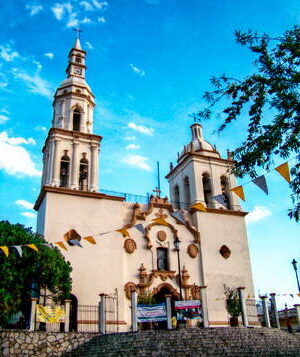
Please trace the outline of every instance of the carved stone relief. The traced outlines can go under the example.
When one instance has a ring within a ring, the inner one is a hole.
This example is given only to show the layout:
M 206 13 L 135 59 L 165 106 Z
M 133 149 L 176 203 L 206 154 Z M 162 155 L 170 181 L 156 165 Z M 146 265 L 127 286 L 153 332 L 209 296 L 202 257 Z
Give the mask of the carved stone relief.
M 157 237 L 159 241 L 163 242 L 165 241 L 167 237 L 166 232 L 165 232 L 161 230 L 157 232 Z
M 187 251 L 191 258 L 196 258 L 199 252 L 199 251 L 198 247 L 194 244 L 190 244 L 187 249 Z
M 132 254 L 136 248 L 137 248 L 136 243 L 133 239 L 126 239 L 124 242 L 124 247 L 126 252 L 130 254 Z

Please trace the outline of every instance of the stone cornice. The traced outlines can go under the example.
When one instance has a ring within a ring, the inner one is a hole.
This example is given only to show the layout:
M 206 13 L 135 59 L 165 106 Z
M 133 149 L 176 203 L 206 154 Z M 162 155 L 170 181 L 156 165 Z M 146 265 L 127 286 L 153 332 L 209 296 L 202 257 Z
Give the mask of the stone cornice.
M 165 177 L 168 180 L 177 169 L 180 166 L 188 160 L 188 159 L 193 158 L 198 158 L 210 161 L 215 161 L 225 163 L 228 165 L 232 164 L 233 162 L 232 160 L 224 159 L 212 156 L 208 156 L 195 152 L 190 152 L 185 154 L 185 158 L 176 165 Z
M 104 199 L 123 202 L 125 199 L 124 197 L 114 196 L 107 195 L 102 193 L 85 191 L 69 189 L 69 188 L 56 187 L 48 186 L 43 186 L 39 195 L 35 203 L 34 208 L 36 211 L 39 209 L 41 202 L 42 204 L 43 199 L 47 192 L 62 194 L 78 196 L 85 197 L 89 198 Z
M 80 93 L 78 93 L 70 91 L 71 92 L 64 93 L 59 95 L 55 94 L 54 99 L 55 97 L 55 100 L 67 97 L 72 95 L 73 96 L 74 96 L 85 99 L 94 107 L 95 107 L 95 103 L 88 97 L 88 95 Z M 66 87 L 69 87 L 73 85 L 74 84 L 71 84 Z
M 247 215 L 248 213 L 248 212 L 232 210 L 224 209 L 206 208 L 206 211 L 200 212 L 202 213 L 213 213 L 227 215 L 237 216 L 241 216 L 243 217 Z M 199 212 L 198 210 L 191 208 L 190 211 L 191 215 L 192 214 L 196 212 Z

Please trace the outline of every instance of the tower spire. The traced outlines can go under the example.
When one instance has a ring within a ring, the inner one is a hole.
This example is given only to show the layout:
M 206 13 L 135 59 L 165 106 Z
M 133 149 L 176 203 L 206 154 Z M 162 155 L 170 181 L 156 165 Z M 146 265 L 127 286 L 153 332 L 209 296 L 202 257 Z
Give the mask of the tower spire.
M 76 39 L 75 43 L 74 48 L 77 49 L 81 50 L 82 48 L 81 49 L 80 37 L 80 33 L 83 32 L 78 26 L 77 28 L 72 29 L 76 32 Z

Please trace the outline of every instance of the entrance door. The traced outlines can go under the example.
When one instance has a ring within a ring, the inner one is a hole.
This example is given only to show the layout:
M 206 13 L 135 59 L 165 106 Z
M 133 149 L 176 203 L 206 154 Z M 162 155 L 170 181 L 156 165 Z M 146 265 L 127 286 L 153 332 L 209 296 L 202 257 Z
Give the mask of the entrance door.
M 178 300 L 176 296 L 173 295 L 168 287 L 162 287 L 159 291 L 154 297 L 155 297 L 155 302 L 158 303 L 166 303 L 166 300 L 165 295 L 172 295 L 171 300 L 172 318 L 174 314 L 175 316 L 175 311 L 174 302 Z M 162 322 L 157 322 L 155 326 L 154 325 L 154 329 L 167 329 L 167 321 L 160 321 Z

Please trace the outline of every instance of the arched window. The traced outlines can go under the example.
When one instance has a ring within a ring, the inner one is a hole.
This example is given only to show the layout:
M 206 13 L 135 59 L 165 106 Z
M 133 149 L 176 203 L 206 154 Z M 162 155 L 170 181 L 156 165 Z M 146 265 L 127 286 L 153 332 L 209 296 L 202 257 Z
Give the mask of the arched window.
M 190 189 L 189 178 L 186 176 L 184 179 L 184 207 L 187 208 L 189 207 L 191 202 L 190 193 Z
M 177 184 L 174 188 L 174 208 L 180 209 L 178 208 L 180 208 L 180 196 L 179 187 Z
M 202 180 L 204 196 L 204 199 L 207 207 L 211 207 L 212 199 L 212 194 L 211 181 L 210 177 L 208 173 L 204 173 L 202 176 Z
M 76 106 L 73 112 L 73 130 L 76 131 L 80 131 L 80 125 L 82 112 L 79 106 Z
M 87 191 L 88 189 L 88 161 L 86 158 L 86 153 L 83 153 L 83 157 L 80 161 L 79 174 L 79 189 L 82 190 Z
M 228 180 L 226 176 L 221 176 L 220 180 L 221 186 L 221 191 L 224 199 L 225 207 L 228 209 L 230 209 L 229 190 Z
M 160 270 L 169 270 L 168 261 L 168 249 L 166 248 L 157 248 L 157 269 Z
M 68 151 L 66 149 L 65 152 L 64 156 L 62 156 L 60 166 L 60 187 L 68 187 L 69 175 L 70 159 L 67 154 Z

